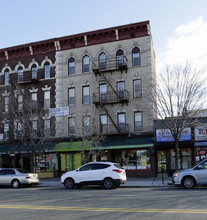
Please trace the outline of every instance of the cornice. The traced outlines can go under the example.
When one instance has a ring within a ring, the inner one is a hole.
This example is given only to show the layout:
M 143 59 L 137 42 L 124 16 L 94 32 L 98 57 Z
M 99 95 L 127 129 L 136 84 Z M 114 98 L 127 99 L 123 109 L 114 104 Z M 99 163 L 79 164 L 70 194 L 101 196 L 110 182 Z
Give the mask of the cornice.
M 15 59 L 42 54 L 46 54 L 52 52 L 77 48 L 86 46 L 90 46 L 110 42 L 117 41 L 146 36 L 150 35 L 149 30 L 149 21 L 142 21 L 144 22 L 135 23 L 114 27 L 93 31 L 72 35 L 40 41 L 6 48 L 0 50 L 0 61 L 5 61 Z

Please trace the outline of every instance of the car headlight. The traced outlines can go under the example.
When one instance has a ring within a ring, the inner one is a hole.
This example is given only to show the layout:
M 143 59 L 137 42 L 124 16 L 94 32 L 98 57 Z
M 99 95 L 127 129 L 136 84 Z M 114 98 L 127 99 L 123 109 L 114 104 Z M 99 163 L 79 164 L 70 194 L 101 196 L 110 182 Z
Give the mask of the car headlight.
M 180 172 L 178 172 L 173 175 L 174 177 L 178 177 L 180 174 Z

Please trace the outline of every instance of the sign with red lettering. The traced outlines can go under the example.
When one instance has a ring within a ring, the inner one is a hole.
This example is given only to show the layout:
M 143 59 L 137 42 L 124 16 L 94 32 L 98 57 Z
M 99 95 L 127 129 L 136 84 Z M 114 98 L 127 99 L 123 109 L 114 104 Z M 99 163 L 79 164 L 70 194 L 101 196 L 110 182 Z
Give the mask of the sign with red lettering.
M 195 139 L 196 141 L 207 140 L 207 126 L 198 126 L 200 127 L 195 127 Z

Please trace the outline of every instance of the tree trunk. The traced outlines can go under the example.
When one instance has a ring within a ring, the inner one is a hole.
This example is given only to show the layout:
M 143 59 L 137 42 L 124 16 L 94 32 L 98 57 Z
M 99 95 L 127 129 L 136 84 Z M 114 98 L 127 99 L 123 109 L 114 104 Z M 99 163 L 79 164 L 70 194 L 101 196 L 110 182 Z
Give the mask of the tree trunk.
M 179 157 L 178 152 L 179 144 L 179 140 L 175 140 L 175 170 L 177 171 L 179 168 Z

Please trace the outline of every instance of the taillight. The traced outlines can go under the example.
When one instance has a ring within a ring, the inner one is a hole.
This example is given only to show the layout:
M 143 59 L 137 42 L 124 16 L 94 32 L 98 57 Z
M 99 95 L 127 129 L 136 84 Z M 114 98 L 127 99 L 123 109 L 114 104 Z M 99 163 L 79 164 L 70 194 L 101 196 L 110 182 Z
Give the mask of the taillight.
M 119 169 L 115 170 L 116 169 L 112 170 L 118 173 L 122 173 L 122 170 L 117 170 Z
M 27 174 L 26 179 L 30 179 L 30 176 L 28 175 Z

